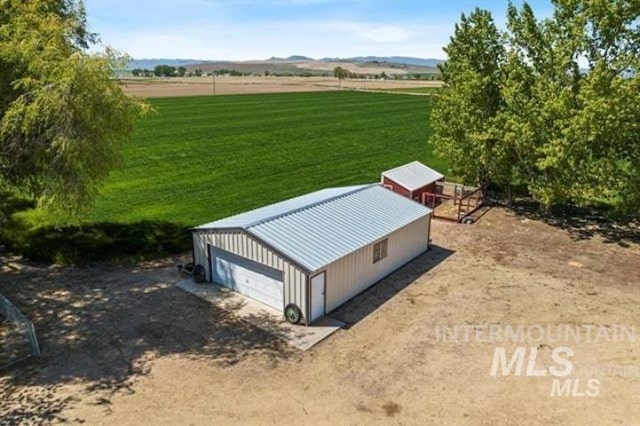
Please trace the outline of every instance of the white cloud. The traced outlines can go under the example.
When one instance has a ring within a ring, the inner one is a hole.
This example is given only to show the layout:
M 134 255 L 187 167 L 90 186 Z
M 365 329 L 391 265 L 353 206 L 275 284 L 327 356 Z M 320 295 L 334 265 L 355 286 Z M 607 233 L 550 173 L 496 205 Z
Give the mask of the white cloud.
M 206 25 L 186 25 L 183 21 L 178 25 L 156 26 L 124 31 L 105 28 L 102 39 L 105 43 L 136 58 L 175 58 L 237 60 L 248 60 L 265 59 L 271 56 L 286 56 L 300 54 L 316 58 L 362 56 L 389 56 L 444 57 L 441 47 L 447 41 L 449 29 L 427 24 L 402 26 L 362 22 L 311 20 L 254 22 L 232 22 L 219 19 Z
M 192 34 L 171 34 L 146 31 L 144 32 L 133 32 L 124 34 L 120 34 L 107 38 L 103 37 L 105 44 L 109 45 L 117 50 L 125 52 L 135 58 L 185 58 L 204 59 L 214 56 L 214 50 L 209 42 L 203 38 L 195 36 Z
M 137 0 L 85 0 L 92 31 L 99 33 L 104 43 L 137 58 L 180 58 L 246 60 L 300 54 L 312 57 L 390 56 L 445 57 L 441 47 L 446 45 L 461 11 L 470 9 L 472 5 L 468 0 L 446 2 L 436 7 L 425 1 L 369 0 Z M 490 0 L 475 0 L 479 5 L 499 10 L 493 14 L 499 26 L 504 24 L 504 6 L 492 6 Z
M 323 24 L 328 30 L 341 31 L 361 39 L 379 43 L 389 43 L 400 42 L 410 40 L 413 36 L 412 32 L 405 28 L 395 25 L 373 24 L 354 22 L 349 22 L 336 21 Z

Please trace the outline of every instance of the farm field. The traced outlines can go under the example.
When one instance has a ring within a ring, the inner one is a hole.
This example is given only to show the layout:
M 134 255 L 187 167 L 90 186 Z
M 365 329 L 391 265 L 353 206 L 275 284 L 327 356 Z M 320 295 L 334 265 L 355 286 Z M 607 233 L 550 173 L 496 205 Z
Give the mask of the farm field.
M 380 89 L 389 92 L 406 93 L 413 93 L 434 94 L 438 94 L 442 88 L 439 86 L 422 86 L 420 87 L 403 87 L 384 89 Z
M 133 139 L 124 150 L 124 166 L 109 178 L 94 206 L 82 220 L 90 222 L 99 221 L 131 222 L 144 219 L 163 220 L 186 225 L 194 225 L 326 187 L 364 183 L 377 181 L 381 171 L 417 159 L 445 171 L 445 165 L 433 159 L 428 146 L 430 100 L 424 97 L 352 92 L 279 94 L 155 99 L 150 101 L 157 112 L 141 122 Z
M 217 95 L 269 93 L 307 92 L 330 91 L 339 91 L 339 86 L 343 89 L 368 90 L 417 89 L 421 88 L 442 87 L 442 81 L 392 80 L 382 80 L 346 79 L 339 82 L 337 78 L 329 77 L 247 77 L 217 76 L 215 86 Z M 120 79 L 123 89 L 126 93 L 147 98 L 158 97 L 213 95 L 213 77 L 135 78 L 135 77 Z

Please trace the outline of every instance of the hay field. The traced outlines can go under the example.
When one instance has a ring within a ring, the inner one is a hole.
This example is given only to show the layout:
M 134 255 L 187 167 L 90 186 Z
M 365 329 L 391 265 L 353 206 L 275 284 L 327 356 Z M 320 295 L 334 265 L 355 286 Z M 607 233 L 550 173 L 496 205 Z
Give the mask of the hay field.
M 215 80 L 215 95 L 244 94 L 273 93 L 306 92 L 333 91 L 350 89 L 357 90 L 389 90 L 400 89 L 405 90 L 441 87 L 442 82 L 438 81 L 406 80 L 384 80 L 346 79 L 340 82 L 335 77 L 245 77 L 217 76 Z M 184 96 L 213 95 L 214 91 L 213 77 L 204 77 L 143 78 L 128 78 L 120 80 L 123 89 L 126 93 L 146 98 Z
M 447 166 L 433 158 L 427 140 L 430 132 L 429 115 L 431 104 L 430 97 L 343 91 L 316 93 L 290 93 L 150 99 L 156 113 L 140 122 L 133 139 L 124 149 L 125 166 L 112 174 L 93 207 L 83 219 L 92 222 L 106 221 L 129 222 L 147 219 L 194 225 L 326 187 L 379 181 L 380 172 L 413 160 L 419 160 L 445 171 Z

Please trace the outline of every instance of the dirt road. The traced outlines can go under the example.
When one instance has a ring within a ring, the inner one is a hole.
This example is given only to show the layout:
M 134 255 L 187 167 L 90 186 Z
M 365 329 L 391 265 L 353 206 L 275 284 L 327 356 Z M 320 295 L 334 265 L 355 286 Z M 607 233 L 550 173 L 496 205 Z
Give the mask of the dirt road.
M 487 324 L 536 326 L 570 325 L 612 331 L 621 324 L 640 332 L 640 246 L 609 230 L 603 236 L 590 227 L 563 229 L 495 207 L 472 226 L 434 222 L 432 238 L 435 248 L 332 314 L 349 325 L 304 354 L 171 286 L 177 278 L 173 259 L 127 267 L 52 268 L 3 274 L 0 289 L 33 319 L 41 339 L 44 356 L 37 363 L 19 368 L 1 378 L 0 418 L 7 422 L 52 421 L 85 422 L 89 424 L 464 424 L 637 424 L 640 417 L 640 341 L 603 339 L 522 342 L 487 341 Z M 537 348 L 536 370 L 554 364 L 553 349 L 566 346 L 573 351 L 570 396 L 551 396 L 555 376 L 490 375 L 496 347 L 504 347 L 509 355 L 518 347 Z M 458 325 L 472 327 L 472 338 L 442 341 L 437 330 Z M 589 396 L 588 381 L 598 379 L 597 395 Z

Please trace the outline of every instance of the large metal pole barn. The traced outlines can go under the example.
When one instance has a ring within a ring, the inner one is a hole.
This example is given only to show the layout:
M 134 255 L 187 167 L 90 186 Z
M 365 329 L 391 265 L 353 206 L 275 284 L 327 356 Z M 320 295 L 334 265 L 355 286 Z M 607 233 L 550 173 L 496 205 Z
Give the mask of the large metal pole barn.
M 194 262 L 204 267 L 207 281 L 223 285 L 281 311 L 291 303 L 299 307 L 305 324 L 309 324 L 336 308 L 428 249 L 430 228 L 431 209 L 403 197 L 376 184 L 350 187 L 330 188 L 193 228 Z

